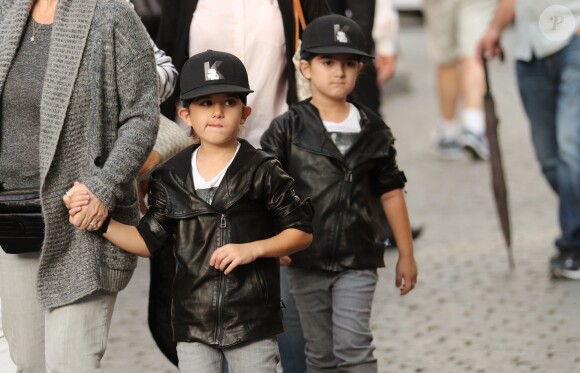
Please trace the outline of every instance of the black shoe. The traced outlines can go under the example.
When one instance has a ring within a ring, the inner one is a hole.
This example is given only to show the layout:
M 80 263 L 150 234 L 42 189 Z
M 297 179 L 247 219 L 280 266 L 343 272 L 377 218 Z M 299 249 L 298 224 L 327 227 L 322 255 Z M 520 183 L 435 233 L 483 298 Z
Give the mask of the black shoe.
M 561 250 L 558 254 L 553 257 L 550 262 L 550 269 L 553 276 L 559 278 L 564 278 L 574 280 L 580 280 L 580 251 L 576 250 L 571 251 L 565 250 Z
M 387 238 L 386 237 L 385 244 L 386 248 L 393 248 L 397 246 L 396 241 L 393 234 L 392 235 L 392 231 Z M 421 234 L 423 230 L 423 226 L 418 226 L 420 227 L 411 227 L 412 239 L 414 240 L 418 238 Z

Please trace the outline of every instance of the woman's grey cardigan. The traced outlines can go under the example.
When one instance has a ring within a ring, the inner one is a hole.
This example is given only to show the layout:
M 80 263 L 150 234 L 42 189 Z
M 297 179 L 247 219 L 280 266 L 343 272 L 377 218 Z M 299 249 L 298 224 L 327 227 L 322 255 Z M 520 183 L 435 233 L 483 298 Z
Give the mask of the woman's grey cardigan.
M 47 67 L 42 94 L 40 118 L 40 178 L 41 196 L 46 229 L 37 281 L 39 298 L 45 309 L 70 303 L 98 290 L 117 292 L 128 284 L 136 264 L 136 257 L 127 254 L 93 233 L 78 231 L 68 222 L 68 212 L 61 199 L 76 179 L 86 184 L 91 191 L 106 204 L 115 219 L 130 224 L 136 224 L 139 218 L 134 179 L 153 146 L 159 122 L 157 80 L 153 51 L 145 30 L 136 14 L 124 0 L 60 0 L 54 21 Z M 33 0 L 0 0 L 0 94 L 23 33 Z

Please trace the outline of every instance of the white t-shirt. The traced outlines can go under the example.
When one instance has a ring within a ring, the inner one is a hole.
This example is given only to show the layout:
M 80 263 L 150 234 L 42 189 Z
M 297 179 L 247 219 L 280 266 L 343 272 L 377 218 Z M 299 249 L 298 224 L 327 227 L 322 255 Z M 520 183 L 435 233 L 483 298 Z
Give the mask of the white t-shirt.
M 323 124 L 330 136 L 342 155 L 346 154 L 348 150 L 357 139 L 361 129 L 360 124 L 361 115 L 358 109 L 352 104 L 350 104 L 349 114 L 344 121 L 340 122 L 323 121 Z
M 221 182 L 239 149 L 240 147 L 239 141 L 236 150 L 234 154 L 228 163 L 215 177 L 210 180 L 206 180 L 201 176 L 197 167 L 197 156 L 199 147 L 194 151 L 191 159 L 193 179 L 195 189 L 198 196 L 204 200 L 207 204 L 212 204 L 213 198 L 214 195 Z

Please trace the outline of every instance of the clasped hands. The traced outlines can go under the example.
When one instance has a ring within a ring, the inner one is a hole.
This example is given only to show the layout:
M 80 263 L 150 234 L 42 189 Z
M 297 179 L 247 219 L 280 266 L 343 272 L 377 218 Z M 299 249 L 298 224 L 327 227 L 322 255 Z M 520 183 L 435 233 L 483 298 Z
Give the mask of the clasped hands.
M 98 231 L 108 215 L 108 209 L 103 202 L 90 191 L 86 185 L 77 181 L 72 188 L 67 191 L 63 197 L 63 201 L 69 212 L 69 222 L 80 230 Z

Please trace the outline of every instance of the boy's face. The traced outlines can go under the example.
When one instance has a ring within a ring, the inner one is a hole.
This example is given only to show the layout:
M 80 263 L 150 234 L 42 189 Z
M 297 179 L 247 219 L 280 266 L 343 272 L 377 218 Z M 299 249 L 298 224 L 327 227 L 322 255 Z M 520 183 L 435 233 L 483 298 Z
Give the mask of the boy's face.
M 302 60 L 300 65 L 304 76 L 310 80 L 312 93 L 313 98 L 325 98 L 333 100 L 344 101 L 347 95 L 353 91 L 357 77 L 363 65 L 356 56 L 345 54 L 337 54 L 335 55 L 318 55 L 310 61 Z
M 251 112 L 251 108 L 243 105 L 242 101 L 237 95 L 229 93 L 219 93 L 193 99 L 190 105 L 186 108 L 179 109 L 178 114 L 193 130 L 200 140 L 201 144 L 222 145 L 229 145 L 235 142 L 239 134 L 240 126 L 244 124 Z

